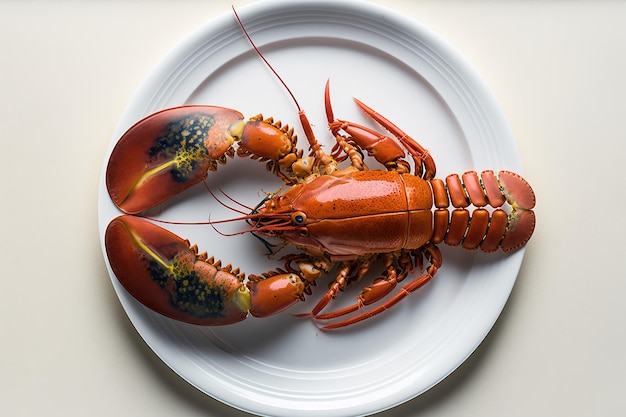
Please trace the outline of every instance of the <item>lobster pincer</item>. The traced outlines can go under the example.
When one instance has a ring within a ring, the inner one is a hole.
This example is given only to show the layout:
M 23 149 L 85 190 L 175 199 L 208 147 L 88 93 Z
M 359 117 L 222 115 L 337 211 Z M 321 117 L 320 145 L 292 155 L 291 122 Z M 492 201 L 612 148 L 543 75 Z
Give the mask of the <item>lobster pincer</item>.
M 268 162 L 268 168 L 277 171 L 280 165 L 289 165 L 296 160 L 295 149 L 296 139 L 292 130 L 271 119 L 265 120 L 259 115 L 245 121 L 243 115 L 235 110 L 214 106 L 191 105 L 167 109 L 150 115 L 135 124 L 120 138 L 109 159 L 106 176 L 106 184 L 110 197 L 117 206 L 126 213 L 139 213 L 165 201 L 206 178 L 208 173 L 217 169 L 218 164 L 224 164 L 228 158 L 235 156 L 235 143 L 240 156 L 252 156 L 256 159 Z
M 199 325 L 221 325 L 234 323 L 245 319 L 249 313 L 256 317 L 264 317 L 282 311 L 302 299 L 307 284 L 296 274 L 271 272 L 262 277 L 251 276 L 244 282 L 245 275 L 229 264 L 224 266 L 205 253 L 198 253 L 198 247 L 157 225 L 135 216 L 123 215 L 113 220 L 107 228 L 105 243 L 111 250 L 115 247 L 115 253 L 109 256 L 111 266 L 122 285 L 139 301 L 151 309 L 176 320 Z

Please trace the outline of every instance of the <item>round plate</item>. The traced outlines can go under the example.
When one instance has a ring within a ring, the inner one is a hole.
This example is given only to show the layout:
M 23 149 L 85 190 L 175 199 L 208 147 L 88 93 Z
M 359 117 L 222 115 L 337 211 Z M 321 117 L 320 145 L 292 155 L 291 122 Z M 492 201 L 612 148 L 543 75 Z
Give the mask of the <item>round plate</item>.
M 264 319 L 250 318 L 240 323 L 223 327 L 198 327 L 173 321 L 144 308 L 124 291 L 109 268 L 113 285 L 131 321 L 154 352 L 180 376 L 205 393 L 236 408 L 261 415 L 284 416 L 349 416 L 370 414 L 393 407 L 426 391 L 453 371 L 474 351 L 497 319 L 511 291 L 523 257 L 523 249 L 510 256 L 490 255 L 442 246 L 444 265 L 431 283 L 386 313 L 340 331 L 322 332 L 316 322 L 287 313 Z M 323 99 L 324 84 L 329 78 L 336 117 L 374 126 L 358 110 L 350 97 L 356 96 L 407 131 L 431 151 L 437 163 L 439 176 L 472 169 L 509 169 L 521 173 L 521 165 L 512 133 L 495 99 L 478 75 L 458 53 L 426 28 L 386 8 L 362 2 L 312 1 L 273 1 L 254 3 L 238 11 L 252 38 L 291 89 L 308 116 L 318 139 L 330 149 L 334 140 L 326 129 Z M 198 29 L 172 50 L 144 81 L 126 109 L 113 136 L 111 148 L 125 130 L 141 117 L 163 108 L 183 104 L 213 104 L 237 109 L 251 117 L 261 112 L 293 125 L 304 144 L 295 106 L 286 90 L 253 51 L 232 14 L 223 15 Z M 249 235 L 225 237 L 209 226 L 169 226 L 171 230 L 187 238 L 217 258 L 255 274 L 282 266 L 281 253 L 268 257 L 264 245 Z M 207 181 L 220 200 L 234 206 L 219 190 L 246 206 L 255 206 L 267 192 L 275 191 L 282 183 L 260 164 L 242 158 L 231 160 Z M 219 204 L 200 184 L 149 213 L 162 219 L 192 222 L 233 217 L 237 214 Z M 108 222 L 120 213 L 107 196 L 103 178 L 100 185 L 99 218 L 101 242 Z M 308 300 L 289 312 L 305 313 L 327 288 L 324 280 Z M 335 301 L 329 309 L 352 304 L 361 284 L 356 284 Z M 237 222 L 219 226 L 220 232 L 229 233 L 246 228 Z M 381 169 L 374 160 L 370 168 Z

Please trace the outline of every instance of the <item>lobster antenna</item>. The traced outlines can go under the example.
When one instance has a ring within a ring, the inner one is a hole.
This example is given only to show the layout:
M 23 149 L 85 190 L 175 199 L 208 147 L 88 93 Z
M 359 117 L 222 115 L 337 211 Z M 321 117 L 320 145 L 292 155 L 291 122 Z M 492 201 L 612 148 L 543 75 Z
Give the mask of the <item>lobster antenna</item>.
M 267 66 L 274 74 L 284 87 L 291 97 L 296 106 L 298 112 L 302 112 L 301 108 L 295 96 L 285 82 L 278 73 L 263 55 L 256 45 L 253 41 L 243 24 L 234 6 L 232 6 L 233 12 L 242 30 L 257 54 L 264 62 Z

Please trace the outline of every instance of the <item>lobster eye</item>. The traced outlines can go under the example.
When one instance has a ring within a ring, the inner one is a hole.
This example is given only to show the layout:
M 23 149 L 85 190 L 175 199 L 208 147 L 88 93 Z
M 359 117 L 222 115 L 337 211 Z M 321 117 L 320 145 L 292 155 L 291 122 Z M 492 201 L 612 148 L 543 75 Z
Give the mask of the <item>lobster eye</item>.
M 304 237 L 308 236 L 309 234 L 308 230 L 307 228 L 303 228 L 299 230 L 299 234 Z
M 296 224 L 304 224 L 304 223 L 306 220 L 306 216 L 303 212 L 298 211 L 294 213 L 293 213 L 291 217 L 292 222 Z

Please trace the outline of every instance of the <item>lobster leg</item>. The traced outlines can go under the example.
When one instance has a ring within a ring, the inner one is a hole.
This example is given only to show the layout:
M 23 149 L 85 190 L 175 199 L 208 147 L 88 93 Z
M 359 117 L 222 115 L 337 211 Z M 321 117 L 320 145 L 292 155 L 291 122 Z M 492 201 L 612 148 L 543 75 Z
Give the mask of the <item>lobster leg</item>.
M 329 324 L 323 327 L 324 330 L 335 329 L 351 325 L 375 316 L 389 309 L 430 281 L 442 265 L 442 258 L 441 253 L 435 245 L 427 244 L 426 246 L 415 251 L 414 256 L 418 257 L 425 256 L 430 263 L 425 273 L 415 278 L 409 283 L 402 287 L 400 291 L 387 300 L 371 309 L 341 321 Z M 365 288 L 363 292 L 359 295 L 357 303 L 336 312 L 314 317 L 317 319 L 332 319 L 361 309 L 365 306 L 377 302 L 392 291 L 398 280 L 394 277 L 388 275 L 386 279 L 379 280 L 370 287 Z M 381 287 L 383 291 L 378 291 L 377 285 Z
M 367 305 L 378 301 L 390 293 L 395 287 L 406 275 L 406 272 L 400 277 L 394 263 L 394 256 L 391 254 L 384 254 L 383 260 L 386 271 L 383 277 L 377 278 L 371 286 L 364 288 L 362 293 L 357 297 L 357 303 L 342 309 L 322 314 L 318 314 L 338 292 L 344 288 L 350 281 L 343 283 L 338 279 L 332 284 L 324 299 L 314 308 L 313 313 L 314 318 L 321 320 L 328 320 L 349 314 Z M 362 277 L 369 269 L 369 262 L 366 269 L 361 268 L 362 272 L 358 278 Z
M 335 135 L 338 147 L 342 149 L 351 160 L 354 166 L 358 168 L 362 165 L 362 159 L 358 153 L 359 149 L 364 149 L 379 162 L 386 166 L 390 170 L 401 172 L 410 172 L 409 164 L 404 160 L 405 154 L 401 146 L 393 139 L 370 128 L 354 123 L 335 119 L 332 109 L 329 88 L 329 82 L 327 82 L 325 90 L 325 104 L 327 118 L 331 132 Z M 358 107 L 387 130 L 400 141 L 408 151 L 414 161 L 417 174 L 427 180 L 434 177 L 436 170 L 435 162 L 429 152 L 392 122 L 357 99 L 354 99 Z M 350 135 L 346 137 L 339 134 L 340 129 Z
M 436 171 L 436 166 L 431 154 L 416 141 L 397 126 L 386 118 L 374 110 L 357 99 L 354 99 L 359 108 L 395 136 L 407 149 L 415 164 L 416 174 L 426 180 L 434 178 Z
M 317 314 L 321 311 L 327 306 L 329 302 L 335 298 L 339 292 L 343 290 L 350 282 L 349 275 L 352 268 L 352 264 L 347 262 L 343 262 L 339 267 L 335 279 L 325 294 L 316 305 L 313 309 L 311 313 L 312 317 L 317 317 Z
M 346 121 L 336 119 L 333 112 L 330 96 L 330 86 L 328 81 L 325 88 L 325 107 L 329 128 L 335 137 L 337 142 L 337 147 L 345 152 L 346 156 L 350 158 L 353 166 L 359 170 L 363 170 L 363 161 L 359 151 L 362 149 L 366 150 L 368 154 L 384 165 L 389 169 L 397 169 L 398 164 L 404 161 L 405 153 L 401 146 L 394 140 L 367 127 Z M 338 132 L 343 131 L 349 135 L 344 137 Z M 408 173 L 408 164 L 402 164 L 405 169 Z

